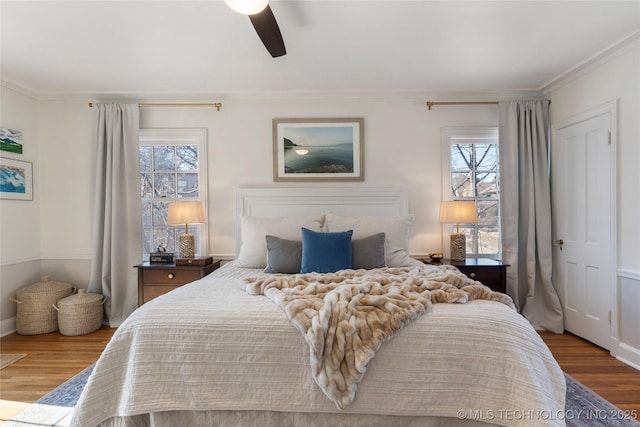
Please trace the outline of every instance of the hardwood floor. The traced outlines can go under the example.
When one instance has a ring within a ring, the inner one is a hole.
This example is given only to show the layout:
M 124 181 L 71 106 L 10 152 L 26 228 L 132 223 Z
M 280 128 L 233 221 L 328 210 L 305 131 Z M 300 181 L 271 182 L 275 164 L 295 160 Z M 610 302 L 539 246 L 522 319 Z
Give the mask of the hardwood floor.
M 640 372 L 612 357 L 607 350 L 601 348 L 587 341 L 568 333 L 562 334 L 555 334 L 547 332 L 540 332 L 541 336 L 551 351 L 560 366 L 566 373 L 621 409 L 633 411 L 638 415 L 636 419 L 640 420 Z
M 33 402 L 37 400 L 96 361 L 115 331 L 109 327 L 103 326 L 100 330 L 88 335 L 69 337 L 56 332 L 46 334 L 30 336 L 23 336 L 15 333 L 0 339 L 0 351 L 4 354 L 28 354 L 24 358 L 0 371 L 0 422 L 9 419 Z
M 66 337 L 57 332 L 34 336 L 22 336 L 15 333 L 0 339 L 0 349 L 2 353 L 22 353 L 28 356 L 0 371 L 0 421 L 8 419 L 97 360 L 100 354 L 115 331 L 106 326 L 94 333 L 76 337 Z M 640 415 L 640 372 L 611 357 L 607 351 L 571 334 L 555 334 L 542 332 L 541 336 L 564 371 L 623 410 L 635 411 Z

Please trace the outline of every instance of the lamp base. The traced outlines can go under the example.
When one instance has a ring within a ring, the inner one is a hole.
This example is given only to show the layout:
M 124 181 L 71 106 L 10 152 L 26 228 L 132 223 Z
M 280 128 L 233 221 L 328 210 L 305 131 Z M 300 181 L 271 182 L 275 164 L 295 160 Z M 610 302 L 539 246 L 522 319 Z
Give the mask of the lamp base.
M 182 233 L 179 238 L 179 258 L 194 258 L 195 254 L 195 239 L 193 234 L 187 233 Z
M 454 261 L 466 261 L 466 237 L 464 233 L 452 233 L 450 237 L 450 259 Z

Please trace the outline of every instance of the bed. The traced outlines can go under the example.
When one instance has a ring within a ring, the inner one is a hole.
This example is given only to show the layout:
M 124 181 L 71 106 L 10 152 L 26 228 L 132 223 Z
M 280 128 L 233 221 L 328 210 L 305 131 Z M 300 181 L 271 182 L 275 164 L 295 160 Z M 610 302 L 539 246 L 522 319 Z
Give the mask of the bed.
M 71 425 L 84 427 L 97 425 L 112 426 L 458 426 L 491 425 L 514 426 L 562 426 L 565 394 L 564 375 L 545 345 L 527 321 L 514 310 L 508 297 L 491 291 L 451 268 L 428 266 L 410 258 L 407 251 L 410 222 L 406 189 L 243 189 L 238 192 L 239 252 L 237 258 L 208 276 L 144 304 L 120 326 L 99 359 L 75 409 Z M 331 330 L 332 317 L 324 310 L 337 292 L 364 287 L 370 288 L 396 286 L 390 294 L 378 295 L 360 309 L 336 297 L 328 313 L 366 312 L 365 327 L 373 325 L 371 306 L 391 306 L 392 316 L 399 326 L 362 351 L 348 351 L 365 341 L 363 332 L 354 333 L 346 316 Z M 320 241 L 319 250 L 326 250 L 327 237 L 345 239 L 344 232 L 351 238 L 353 268 L 317 273 L 315 262 L 326 263 L 328 256 L 310 260 L 311 242 Z M 319 302 L 308 302 L 299 295 L 319 286 L 330 288 Z M 300 256 L 303 272 L 288 272 L 290 259 Z M 337 361 L 337 370 L 331 367 L 338 353 L 355 362 Z M 383 231 L 383 245 L 366 239 Z M 300 243 L 294 238 L 301 228 L 308 230 Z M 302 256 L 297 252 L 304 243 Z

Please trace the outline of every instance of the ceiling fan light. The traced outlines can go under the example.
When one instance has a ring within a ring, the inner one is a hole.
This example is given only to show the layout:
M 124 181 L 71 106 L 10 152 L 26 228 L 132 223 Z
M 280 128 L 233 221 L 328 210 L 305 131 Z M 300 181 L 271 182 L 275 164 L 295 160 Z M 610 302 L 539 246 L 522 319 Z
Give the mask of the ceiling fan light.
M 224 0 L 227 5 L 232 9 L 237 12 L 241 14 L 248 15 L 252 15 L 260 12 L 265 9 L 269 2 L 269 0 Z

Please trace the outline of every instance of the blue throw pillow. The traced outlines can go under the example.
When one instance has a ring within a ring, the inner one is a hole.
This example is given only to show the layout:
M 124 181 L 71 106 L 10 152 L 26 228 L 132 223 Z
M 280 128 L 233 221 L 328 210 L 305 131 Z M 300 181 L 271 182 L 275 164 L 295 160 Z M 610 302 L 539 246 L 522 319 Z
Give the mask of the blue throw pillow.
M 334 272 L 339 270 L 352 268 L 352 249 L 351 238 L 354 230 L 330 233 L 316 232 L 302 227 L 302 252 L 301 273 L 317 272 L 322 273 Z

